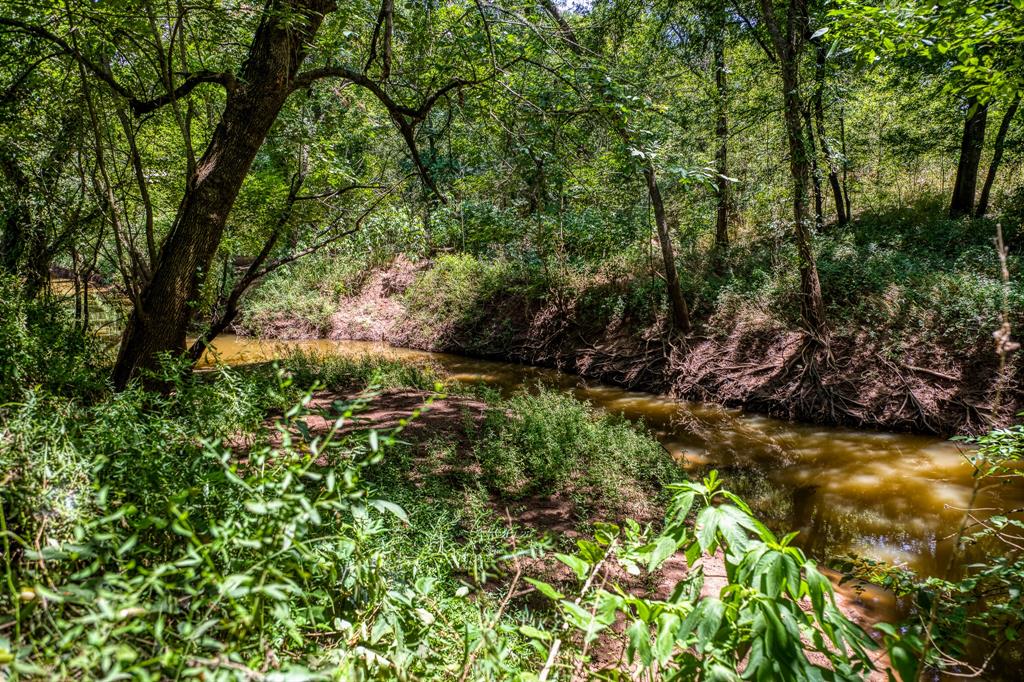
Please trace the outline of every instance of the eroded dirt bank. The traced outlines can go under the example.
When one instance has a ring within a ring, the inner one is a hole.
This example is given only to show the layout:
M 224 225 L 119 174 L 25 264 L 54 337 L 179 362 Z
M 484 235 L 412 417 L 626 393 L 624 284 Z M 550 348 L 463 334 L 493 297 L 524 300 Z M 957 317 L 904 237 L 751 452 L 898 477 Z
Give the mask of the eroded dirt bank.
M 1012 355 L 1002 376 L 992 343 L 979 343 L 975 349 L 957 351 L 934 344 L 914 344 L 897 354 L 879 344 L 870 328 L 852 334 L 835 333 L 825 347 L 800 330 L 786 329 L 777 320 L 753 310 L 742 310 L 727 318 L 712 317 L 686 338 L 668 333 L 663 318 L 640 324 L 632 314 L 595 315 L 591 303 L 606 294 L 611 298 L 627 284 L 614 281 L 595 282 L 586 299 L 550 292 L 540 294 L 512 286 L 487 300 L 476 301 L 471 310 L 449 314 L 443 303 L 445 292 L 420 292 L 419 299 L 436 297 L 437 307 L 410 307 L 406 293 L 429 263 L 414 264 L 401 258 L 388 268 L 370 273 L 359 294 L 341 300 L 329 323 L 328 338 L 387 342 L 394 345 L 547 366 L 624 387 L 743 408 L 773 416 L 814 423 L 915 431 L 943 435 L 983 432 L 994 423 L 1007 423 L 1024 407 L 1019 382 L 1019 358 Z M 260 324 L 259 334 L 277 338 L 308 338 L 319 335 L 307 322 L 284 315 Z M 1000 408 L 995 415 L 992 406 L 998 392 Z

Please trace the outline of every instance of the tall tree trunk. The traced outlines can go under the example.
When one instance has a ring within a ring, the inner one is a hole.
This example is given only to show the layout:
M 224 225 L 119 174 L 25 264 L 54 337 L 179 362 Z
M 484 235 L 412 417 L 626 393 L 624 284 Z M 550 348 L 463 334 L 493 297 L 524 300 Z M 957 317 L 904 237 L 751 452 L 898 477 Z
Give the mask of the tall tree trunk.
M 24 282 L 23 291 L 26 298 L 32 299 L 39 295 L 47 285 L 52 258 L 52 253 L 47 242 L 46 235 L 41 225 L 35 225 L 27 236 L 28 238 L 25 262 L 23 266 Z
M 1018 93 L 1003 115 L 994 143 L 993 155 L 975 212 L 976 217 L 982 217 L 987 213 L 991 190 L 995 180 L 996 174 L 1004 153 L 1005 141 L 1010 125 L 1018 110 L 1022 98 Z
M 169 232 L 126 327 L 112 377 L 116 387 L 122 388 L 141 371 L 156 369 L 161 354 L 185 351 L 185 336 L 201 289 L 219 245 L 226 221 L 251 164 L 292 89 L 293 80 L 326 13 L 335 10 L 334 0 L 277 0 L 267 8 L 261 20 L 236 87 L 228 93 L 224 111 L 207 148 L 187 182 L 184 196 Z
M 688 334 L 691 329 L 691 322 L 687 305 L 681 291 L 671 238 L 663 200 L 657 180 L 656 172 L 653 164 L 648 158 L 644 167 L 644 174 L 655 216 L 655 222 L 664 263 L 666 282 L 671 305 L 674 329 Z
M 650 200 L 654 209 L 656 225 L 665 268 L 667 286 L 672 309 L 672 318 L 675 329 L 688 334 L 692 327 L 687 305 L 680 289 L 672 242 L 663 200 L 658 182 L 655 168 L 650 158 L 644 158 L 643 172 Z M 570 25 L 565 19 L 553 0 L 540 0 L 541 7 L 555 20 L 562 37 L 572 52 L 578 56 L 583 56 L 582 48 Z M 631 140 L 630 133 L 621 121 L 616 122 L 616 132 L 625 143 L 629 144 Z
M 976 98 L 971 97 L 967 103 L 968 109 L 961 141 L 960 153 L 949 213 L 953 218 L 972 215 L 974 209 L 978 175 L 987 119 L 987 105 L 979 104 Z
M 821 178 L 817 160 L 817 151 L 811 114 L 809 106 L 805 105 L 802 110 L 802 115 L 806 132 L 807 155 L 809 162 L 809 167 L 814 205 L 814 226 L 820 230 L 824 223 L 824 207 Z
M 816 83 L 813 98 L 814 117 L 822 153 L 828 166 L 828 182 L 832 192 L 837 214 L 837 224 L 842 225 L 848 224 L 849 219 L 843 194 L 839 181 L 835 157 L 826 135 L 823 98 L 825 79 L 825 62 L 827 54 L 824 44 L 818 44 L 816 50 L 816 66 L 815 75 Z
M 800 57 L 808 29 L 807 4 L 799 0 L 789 0 L 782 22 L 772 0 L 760 0 L 761 19 L 770 36 L 773 50 L 765 49 L 779 66 L 783 89 L 785 126 L 790 157 L 790 169 L 793 186 L 792 200 L 794 223 L 794 236 L 798 252 L 801 287 L 801 315 L 805 325 L 820 342 L 827 345 L 829 335 L 822 293 L 812 243 L 812 231 L 808 223 L 806 201 L 809 168 L 808 145 L 804 138 L 804 106 L 799 89 Z
M 802 117 L 803 107 L 799 93 L 798 72 L 799 65 L 795 58 L 780 59 L 784 96 L 785 121 L 790 158 L 790 168 L 793 185 L 792 201 L 794 222 L 794 235 L 798 251 L 801 286 L 801 316 L 808 327 L 820 340 L 827 340 L 828 332 L 822 293 L 812 243 L 812 235 L 807 214 L 806 200 L 809 169 Z
M 715 244 L 715 249 L 720 257 L 726 253 L 729 247 L 730 198 L 730 188 L 728 178 L 728 96 L 725 54 L 725 42 L 726 34 L 724 5 L 720 5 L 716 14 L 716 29 L 717 35 L 714 41 L 714 51 L 713 58 L 715 73 L 716 95 L 716 123 L 715 128 L 716 150 L 715 158 L 717 178 L 717 202 Z
M 841 107 L 839 115 L 840 137 L 842 160 L 842 175 L 841 182 L 843 201 L 846 211 L 847 220 L 852 220 L 852 213 L 848 177 L 849 159 L 846 142 L 845 129 L 845 111 Z

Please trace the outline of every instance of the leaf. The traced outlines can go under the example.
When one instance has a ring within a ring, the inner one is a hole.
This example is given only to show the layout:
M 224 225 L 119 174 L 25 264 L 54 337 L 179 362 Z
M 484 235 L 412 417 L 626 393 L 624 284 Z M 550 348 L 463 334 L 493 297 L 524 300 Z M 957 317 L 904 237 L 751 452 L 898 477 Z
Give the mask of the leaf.
M 888 643 L 888 652 L 890 660 L 893 666 L 899 674 L 902 680 L 917 680 L 917 674 L 918 664 L 916 652 L 901 639 L 894 639 Z
M 658 540 L 649 560 L 647 571 L 652 572 L 658 568 L 663 562 L 675 552 L 676 546 L 676 542 L 672 537 L 663 536 Z
M 532 639 L 537 639 L 546 641 L 550 641 L 553 636 L 549 633 L 528 625 L 521 625 L 518 629 L 521 634 Z
M 655 641 L 654 652 L 659 664 L 663 664 L 670 660 L 675 644 L 676 639 L 675 634 L 680 622 L 679 616 L 673 613 L 664 613 L 659 618 Z
M 827 27 L 822 27 L 813 32 L 809 39 L 813 41 L 825 35 L 829 31 L 829 27 L 825 26 Z
M 710 668 L 706 678 L 708 682 L 739 682 L 742 678 L 734 671 L 719 663 L 713 663 Z
M 390 501 L 377 499 L 372 499 L 367 501 L 368 504 L 383 513 L 390 513 L 406 524 L 409 523 L 408 517 L 405 511 L 398 505 Z
M 650 640 L 650 633 L 647 624 L 640 620 L 635 620 L 630 626 L 627 631 L 627 635 L 629 639 L 628 656 L 630 663 L 634 662 L 638 655 L 645 667 L 650 665 L 652 660 L 652 654 Z
M 717 533 L 720 516 L 719 509 L 710 505 L 701 511 L 696 520 L 696 534 L 700 548 L 703 552 L 712 553 L 714 548 L 717 544 Z
M 701 616 L 697 625 L 697 629 L 698 641 L 704 646 L 712 642 L 722 623 L 725 613 L 725 605 L 721 600 L 712 597 L 701 600 L 700 604 Z
M 557 601 L 565 598 L 565 596 L 549 584 L 542 581 L 527 577 L 525 580 L 536 588 L 536 589 L 549 598 Z
M 584 580 L 590 568 L 590 564 L 579 557 L 558 553 L 554 554 L 558 560 L 572 569 L 579 580 Z

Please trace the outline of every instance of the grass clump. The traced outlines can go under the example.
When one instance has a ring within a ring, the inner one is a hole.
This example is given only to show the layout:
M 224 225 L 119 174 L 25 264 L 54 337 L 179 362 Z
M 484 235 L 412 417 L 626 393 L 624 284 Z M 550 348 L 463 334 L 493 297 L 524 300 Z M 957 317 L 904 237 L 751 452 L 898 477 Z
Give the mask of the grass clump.
M 389 434 L 309 430 L 311 397 L 287 375 L 224 369 L 184 378 L 163 395 L 136 387 L 91 399 L 34 389 L 0 409 L 0 532 L 4 545 L 0 591 L 0 674 L 43 678 L 254 679 L 262 676 L 360 678 L 456 677 L 451 667 L 485 623 L 497 622 L 496 598 L 485 591 L 468 600 L 464 577 L 498 570 L 517 531 L 486 515 L 482 504 L 453 504 L 450 496 L 428 495 L 389 473 Z M 498 650 L 483 648 L 476 663 L 501 676 L 521 667 L 530 652 L 515 633 L 513 614 L 504 614 L 509 625 Z M 320 414 L 330 424 L 351 423 L 359 404 L 335 403 Z M 350 381 L 380 376 L 370 359 L 344 365 Z M 290 404 L 273 429 L 265 426 L 266 411 Z M 342 364 L 326 374 L 342 377 Z
M 553 390 L 542 389 L 535 394 L 519 394 L 491 406 L 487 412 L 480 440 L 474 447 L 488 486 L 504 497 L 519 498 L 534 495 L 566 495 L 582 508 L 643 516 L 651 514 L 662 485 L 680 477 L 679 469 L 656 439 L 644 430 L 620 417 L 601 413 L 589 404 Z
M 323 336 L 330 328 L 330 320 L 341 298 L 358 293 L 365 281 L 366 265 L 353 259 L 334 257 L 306 259 L 269 277 L 247 297 L 240 323 L 247 330 L 267 336 Z M 281 328 L 285 333 L 274 333 Z
M 437 368 L 429 364 L 411 362 L 378 354 L 367 353 L 355 356 L 343 356 L 299 349 L 295 349 L 276 364 L 286 368 L 297 385 L 306 386 L 319 385 L 330 390 L 361 390 L 372 387 L 376 389 L 412 389 L 426 391 L 440 391 L 443 383 Z M 260 370 L 265 379 L 272 377 L 274 365 L 267 364 Z

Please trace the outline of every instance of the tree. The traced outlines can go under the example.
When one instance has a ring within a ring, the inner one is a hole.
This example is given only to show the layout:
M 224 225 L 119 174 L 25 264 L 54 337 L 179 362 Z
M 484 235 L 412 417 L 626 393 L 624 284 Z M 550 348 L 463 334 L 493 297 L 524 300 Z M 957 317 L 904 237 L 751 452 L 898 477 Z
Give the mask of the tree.
M 599 86 L 599 106 L 605 113 L 616 135 L 625 145 L 633 157 L 637 159 L 643 176 L 655 218 L 655 225 L 665 272 L 665 279 L 671 307 L 673 328 L 685 334 L 690 332 L 692 328 L 689 309 L 681 290 L 665 205 L 658 179 L 657 170 L 649 151 L 638 149 L 632 133 L 623 115 L 624 106 L 615 100 L 615 84 L 606 81 Z M 576 57 L 584 57 L 583 49 L 571 26 L 551 0 L 541 0 L 543 11 L 548 13 L 556 23 L 559 34 Z M 604 72 L 594 69 L 594 64 L 585 64 L 599 76 Z
M 982 152 L 984 146 L 988 109 L 987 104 L 980 103 L 975 97 L 967 100 L 967 111 L 962 135 L 956 176 L 953 187 L 949 213 L 952 218 L 972 215 L 974 210 L 977 182 Z
M 825 71 L 827 56 L 826 46 L 819 40 L 816 45 L 815 76 L 815 85 L 812 97 L 815 125 L 822 152 L 828 167 L 828 180 L 832 193 L 837 215 L 837 224 L 846 225 L 850 219 L 848 208 L 848 197 L 844 195 L 839 179 L 837 157 L 832 147 L 826 132 L 824 99 L 825 81 Z
M 997 134 L 994 141 L 993 154 L 979 200 L 975 210 L 976 217 L 984 217 L 988 210 L 991 191 L 995 181 L 996 175 L 1004 155 L 1006 138 L 1011 124 L 1018 111 L 1022 96 L 1018 93 L 1004 112 Z
M 832 15 L 837 20 L 840 36 L 850 42 L 866 62 L 873 63 L 881 53 L 896 57 L 912 55 L 925 58 L 941 68 L 945 74 L 947 91 L 966 103 L 956 178 L 952 191 L 949 212 L 952 217 L 974 215 L 978 175 L 989 107 L 994 102 L 1008 102 L 1010 110 L 1024 86 L 1024 4 L 1019 0 L 954 0 L 937 4 L 923 1 L 875 4 L 861 0 L 843 0 Z
M 388 111 L 426 184 L 438 193 L 417 152 L 416 127 L 439 100 L 460 87 L 481 81 L 455 78 L 423 96 L 416 106 L 405 105 L 389 93 L 385 83 L 390 76 L 392 23 L 386 5 L 378 18 L 385 36 L 374 35 L 366 70 L 379 58 L 386 67 L 378 80 L 361 70 L 337 64 L 301 71 L 326 16 L 336 10 L 335 0 L 271 0 L 258 15 L 244 58 L 231 64 L 230 54 L 216 55 L 227 63 L 223 70 L 191 68 L 181 29 L 188 9 L 182 6 L 171 27 L 172 44 L 166 45 L 153 8 L 143 0 L 142 33 L 136 44 L 148 45 L 138 57 L 138 69 L 126 52 L 113 59 L 113 40 L 106 36 L 84 41 L 70 11 L 55 31 L 43 15 L 30 20 L 0 17 L 0 27 L 45 41 L 61 55 L 74 59 L 83 74 L 83 87 L 103 87 L 102 95 L 112 95 L 128 142 L 146 216 L 149 259 L 133 258 L 133 272 L 125 274 L 140 280 L 112 376 L 116 386 L 122 387 L 143 372 L 156 369 L 162 355 L 184 352 L 187 333 L 224 232 L 226 221 L 255 157 L 290 96 L 325 78 L 342 78 L 367 90 Z M 127 119 L 126 108 L 136 117 L 146 116 L 170 105 L 179 118 L 178 103 L 204 84 L 217 84 L 224 90 L 223 106 L 216 118 L 205 151 L 197 160 L 192 153 L 189 120 L 180 118 L 187 161 L 184 185 L 175 215 L 159 248 L 152 230 L 152 208 L 133 127 Z M 155 96 L 142 97 L 121 81 L 120 70 L 133 75 L 146 70 L 141 64 L 156 64 L 143 86 Z M 109 217 L 115 219 L 110 181 L 102 181 Z M 88 97 L 99 152 L 102 124 Z M 116 24 L 120 20 L 105 16 L 106 28 L 114 33 L 134 28 Z M 245 31 L 232 26 L 225 30 Z
M 809 330 L 822 341 L 828 341 L 828 331 L 824 304 L 812 242 L 812 233 L 807 214 L 807 195 L 810 164 L 803 117 L 804 103 L 800 91 L 800 61 L 810 32 L 807 0 L 786 0 L 781 16 L 772 0 L 759 0 L 760 20 L 767 30 L 770 42 L 763 45 L 770 58 L 777 65 L 781 77 L 785 127 L 789 154 L 789 163 L 792 186 L 792 206 L 795 240 L 798 252 L 801 287 L 801 315 Z
M 728 158 L 728 101 L 727 65 L 725 53 L 727 34 L 727 8 L 725 2 L 721 0 L 715 7 L 713 13 L 713 33 L 712 42 L 716 100 L 715 119 L 715 163 L 717 195 L 715 242 L 715 249 L 722 254 L 729 249 L 730 197 Z

